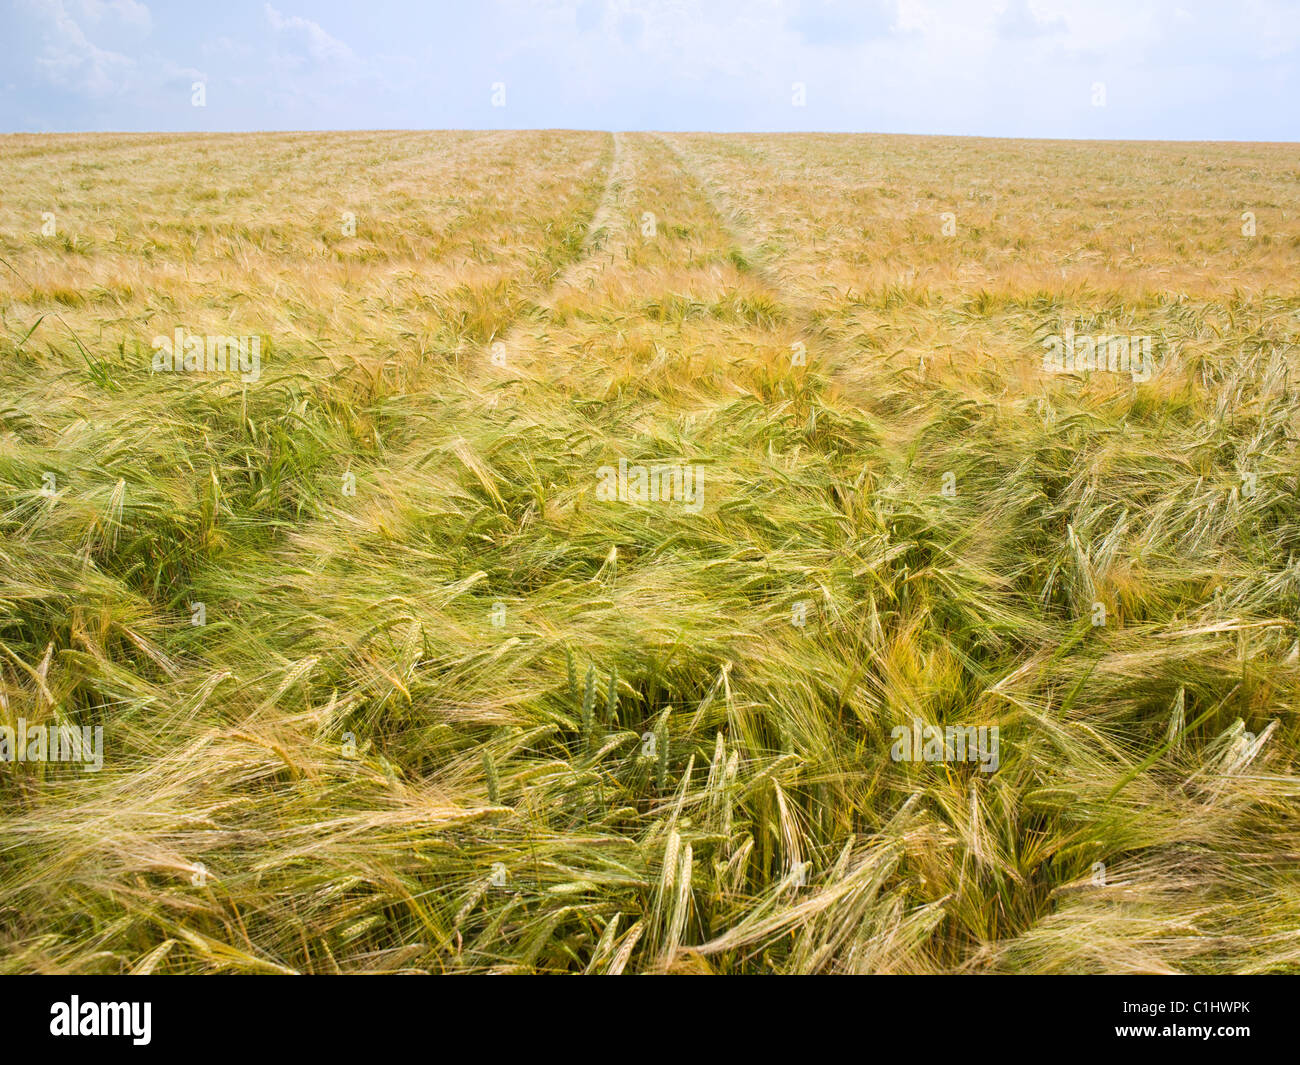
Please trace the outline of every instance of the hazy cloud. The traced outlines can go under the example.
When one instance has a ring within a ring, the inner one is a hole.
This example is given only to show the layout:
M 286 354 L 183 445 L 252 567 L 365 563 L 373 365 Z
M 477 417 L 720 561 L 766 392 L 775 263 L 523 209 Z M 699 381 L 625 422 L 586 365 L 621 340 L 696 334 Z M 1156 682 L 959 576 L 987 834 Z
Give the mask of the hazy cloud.
M 146 32 L 151 28 L 152 18 L 148 7 L 136 0 L 77 0 L 77 11 L 88 21 L 93 23 L 110 22 L 118 22 Z
M 266 17 L 273 30 L 289 41 L 296 41 L 313 60 L 322 64 L 336 64 L 351 63 L 355 57 L 350 47 L 325 31 L 318 23 L 299 16 L 285 16 L 268 2 L 265 6 Z
M 803 0 L 788 20 L 788 26 L 795 31 L 801 40 L 811 45 L 840 47 L 856 45 L 868 40 L 889 35 L 896 27 L 898 15 L 898 4 L 893 0 L 862 0 L 856 3 L 837 0 Z
M 1037 12 L 1028 0 L 1010 0 L 998 20 L 998 31 L 1002 37 L 1010 39 L 1025 39 L 1066 32 L 1069 27 L 1063 17 Z
M 580 127 L 745 130 L 830 130 L 1098 138 L 1300 139 L 1300 73 L 1300 5 L 1286 0 L 1243 0 L 1232 7 L 1207 0 L 697 0 L 477 0 L 470 4 L 369 0 L 359 5 L 292 0 L 223 0 L 223 5 L 152 5 L 136 0 L 15 0 L 0 6 L 0 38 L 8 43 L 0 104 L 0 128 L 185 129 Z M 208 80 L 207 107 L 191 108 L 187 80 Z M 508 107 L 490 105 L 491 84 L 506 81 Z M 1106 106 L 1092 106 L 1092 84 L 1106 84 Z M 791 85 L 805 84 L 804 106 L 794 106 Z
M 135 61 L 126 55 L 99 47 L 90 40 L 80 25 L 69 13 L 61 0 L 29 0 L 27 7 L 34 17 L 40 44 L 34 59 L 34 67 L 46 83 L 61 89 L 93 97 L 103 97 L 126 91 Z

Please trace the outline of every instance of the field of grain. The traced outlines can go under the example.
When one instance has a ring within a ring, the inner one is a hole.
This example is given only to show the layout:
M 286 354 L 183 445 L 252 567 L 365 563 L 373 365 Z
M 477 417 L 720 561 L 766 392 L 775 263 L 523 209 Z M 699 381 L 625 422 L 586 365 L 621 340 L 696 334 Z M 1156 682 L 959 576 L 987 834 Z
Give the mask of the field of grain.
M 1300 146 L 1258 144 L 1059 142 L 832 135 L 546 132 L 0 136 L 0 972 L 379 972 L 1062 973 L 1300 971 L 1300 380 Z M 1151 369 L 1044 369 L 1048 337 L 1148 337 Z M 181 333 L 257 340 L 258 362 L 158 366 L 159 342 Z M 997 729 L 992 760 L 898 755 L 925 727 Z M 52 758 L 27 744 L 60 731 L 102 729 L 102 764 Z M 638 469 L 672 498 L 637 494 Z

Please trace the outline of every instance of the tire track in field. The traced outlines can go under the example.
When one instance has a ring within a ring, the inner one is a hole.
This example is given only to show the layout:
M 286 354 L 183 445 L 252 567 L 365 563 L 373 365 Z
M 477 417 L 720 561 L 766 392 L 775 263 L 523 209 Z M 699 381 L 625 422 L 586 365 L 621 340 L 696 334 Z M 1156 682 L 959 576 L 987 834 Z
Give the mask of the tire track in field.
M 552 311 L 562 297 L 574 295 L 590 287 L 599 275 L 617 260 L 627 246 L 629 233 L 626 209 L 627 197 L 631 184 L 627 150 L 623 134 L 612 131 L 612 152 L 600 197 L 587 225 L 587 230 L 580 253 L 533 302 L 545 311 Z M 499 372 L 506 370 L 505 380 L 499 379 L 490 385 L 493 391 L 520 375 L 530 353 L 525 338 L 537 324 L 531 315 L 524 312 L 515 315 L 503 334 L 488 346 L 491 365 Z M 495 398 L 487 402 L 495 408 Z
M 752 215 L 739 206 L 728 187 L 708 174 L 695 153 L 662 134 L 654 134 L 676 158 L 680 168 L 703 192 L 748 264 L 749 272 L 778 304 L 790 312 L 787 323 L 797 334 L 803 346 L 801 365 L 816 369 L 830 384 L 843 385 L 846 373 L 860 363 L 861 359 L 842 348 L 825 321 L 825 305 L 817 303 L 814 297 L 800 294 L 793 282 L 772 265 L 772 254 L 764 246 L 773 234 L 753 220 Z M 918 375 L 911 378 L 911 389 L 924 381 L 925 368 L 922 360 Z M 912 428 L 897 428 L 905 440 L 920 430 L 920 425 Z
M 692 152 L 667 136 L 656 133 L 655 137 L 668 149 L 679 167 L 704 194 L 712 209 L 722 221 L 724 230 L 749 267 L 748 272 L 759 280 L 784 305 L 803 309 L 801 301 L 791 302 L 781 299 L 787 286 L 779 273 L 769 262 L 764 246 L 770 235 L 743 209 L 738 205 L 727 187 L 709 175 L 699 163 Z
M 792 345 L 792 365 L 813 366 L 814 350 L 819 350 L 818 367 L 823 374 L 833 376 L 836 361 L 828 347 L 828 339 L 824 327 L 818 323 L 818 306 L 796 291 L 773 263 L 767 245 L 773 234 L 753 219 L 752 214 L 739 206 L 728 187 L 709 175 L 693 152 L 663 134 L 654 134 L 675 158 L 680 169 L 702 192 L 745 262 L 747 275 L 755 280 L 775 303 L 790 312 L 786 325 L 794 331 L 803 347 L 799 354 L 802 362 L 794 363 L 795 350 Z
M 601 197 L 589 223 L 581 254 L 563 273 L 548 294 L 548 305 L 553 304 L 555 296 L 567 289 L 581 289 L 589 286 L 596 276 L 618 258 L 628 243 L 628 226 L 626 208 L 627 191 L 630 185 L 626 150 L 623 135 L 614 131 L 612 157 Z

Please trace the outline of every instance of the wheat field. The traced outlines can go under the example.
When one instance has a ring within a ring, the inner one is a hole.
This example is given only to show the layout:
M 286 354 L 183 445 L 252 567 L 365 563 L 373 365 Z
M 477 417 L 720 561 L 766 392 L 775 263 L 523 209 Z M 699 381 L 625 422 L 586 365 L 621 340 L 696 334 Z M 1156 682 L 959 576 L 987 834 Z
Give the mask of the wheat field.
M 0 137 L 0 916 L 0 971 L 59 973 L 1255 973 L 1300 971 L 1300 374 L 1293 382 L 1300 317 L 1300 147 L 1280 144 L 1063 142 L 854 135 L 722 135 L 537 131 L 216 135 L 15 135 Z M 1044 352 L 1080 337 L 1134 338 L 1121 352 L 1051 367 Z M 30 739 L 99 730 L 100 757 L 56 759 Z M 918 742 L 936 731 L 980 741 L 966 759 Z

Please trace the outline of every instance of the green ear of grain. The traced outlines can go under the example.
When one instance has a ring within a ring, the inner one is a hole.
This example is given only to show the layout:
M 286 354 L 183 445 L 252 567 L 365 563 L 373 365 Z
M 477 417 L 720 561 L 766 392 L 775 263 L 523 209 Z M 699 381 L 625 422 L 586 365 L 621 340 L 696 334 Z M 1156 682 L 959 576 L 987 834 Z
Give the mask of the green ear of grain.
M 657 761 L 656 772 L 656 780 L 658 791 L 662 794 L 668 789 L 669 749 L 669 735 L 668 724 L 670 711 L 665 710 L 655 728 Z
M 617 711 L 618 699 L 617 692 L 618 670 L 615 666 L 610 673 L 606 697 L 605 720 L 610 727 L 615 727 L 617 723 Z
M 593 664 L 589 668 L 586 678 L 585 688 L 582 705 L 582 741 L 584 750 L 590 750 L 592 744 L 594 729 L 594 714 L 596 699 L 596 671 Z

